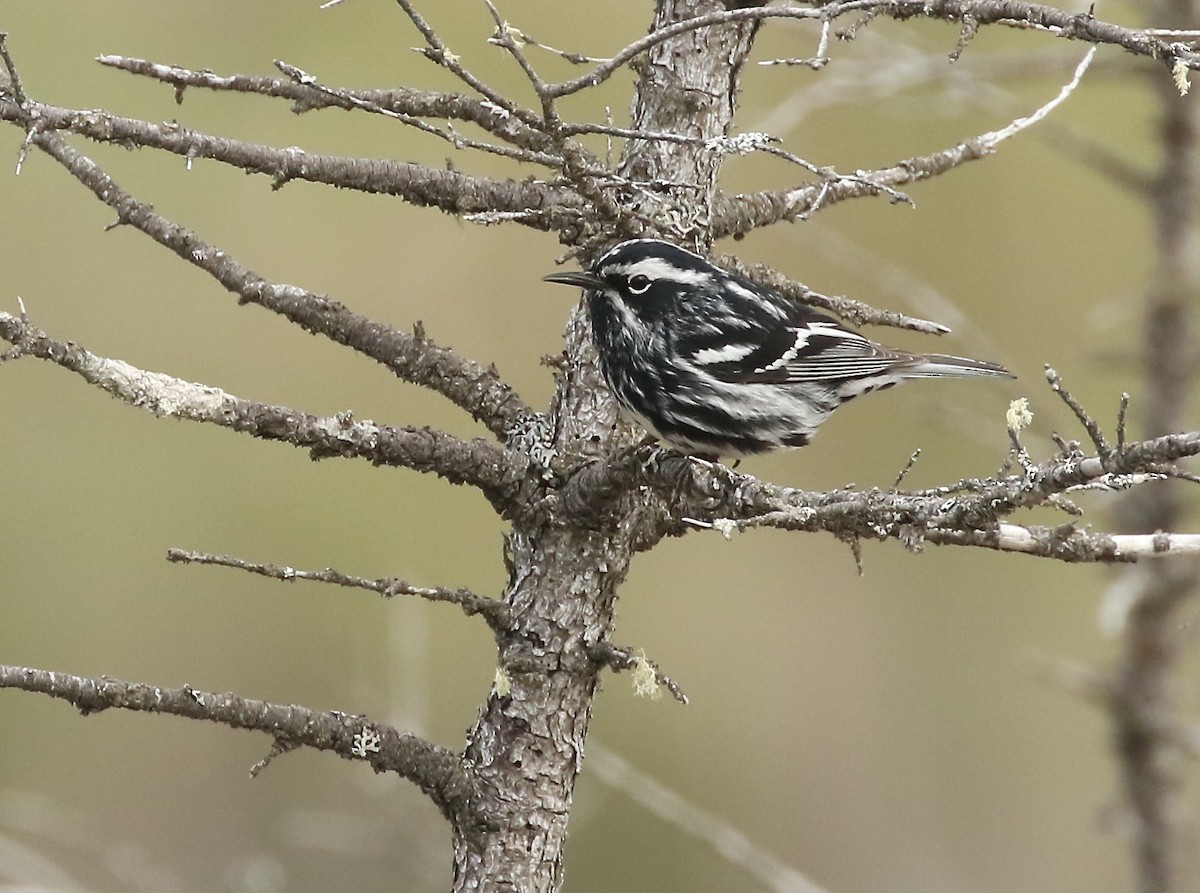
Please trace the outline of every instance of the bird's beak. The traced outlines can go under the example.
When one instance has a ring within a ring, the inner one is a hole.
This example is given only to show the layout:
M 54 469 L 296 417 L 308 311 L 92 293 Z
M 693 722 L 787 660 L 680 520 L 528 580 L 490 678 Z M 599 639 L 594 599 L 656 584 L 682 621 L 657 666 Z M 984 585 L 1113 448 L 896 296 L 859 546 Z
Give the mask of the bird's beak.
M 564 271 L 542 277 L 544 281 L 575 286 L 586 289 L 599 289 L 605 287 L 605 281 L 593 273 L 585 271 Z

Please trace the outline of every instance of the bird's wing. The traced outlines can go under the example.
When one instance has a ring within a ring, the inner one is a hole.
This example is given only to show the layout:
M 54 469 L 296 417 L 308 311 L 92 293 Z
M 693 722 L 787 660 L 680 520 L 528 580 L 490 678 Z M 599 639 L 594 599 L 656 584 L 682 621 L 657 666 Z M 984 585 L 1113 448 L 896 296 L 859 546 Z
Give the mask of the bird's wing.
M 711 333 L 682 340 L 676 347 L 682 358 L 721 381 L 731 383 L 780 384 L 855 379 L 879 374 L 905 362 L 907 356 L 886 349 L 831 319 L 819 317 L 782 325 L 722 332 L 720 337 Z

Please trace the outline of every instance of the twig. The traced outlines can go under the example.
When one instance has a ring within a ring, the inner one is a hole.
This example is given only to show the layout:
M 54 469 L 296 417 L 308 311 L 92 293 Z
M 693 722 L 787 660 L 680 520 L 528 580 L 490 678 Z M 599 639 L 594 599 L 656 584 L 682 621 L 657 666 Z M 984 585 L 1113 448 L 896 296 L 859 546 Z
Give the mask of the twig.
M 904 466 L 898 474 L 891 488 L 897 490 L 900 485 L 910 472 L 923 451 L 918 447 L 910 456 Z
M 252 766 L 249 772 L 250 778 L 256 778 L 278 757 L 297 749 L 297 745 L 280 736 L 275 736 L 267 755 Z M 366 750 L 359 746 L 358 750 Z
M 526 46 L 531 46 L 560 57 L 573 64 L 600 63 L 606 61 L 605 59 L 586 55 L 570 51 L 562 50 L 539 41 L 524 31 L 518 31 L 514 30 L 514 37 Z
M 169 124 L 156 124 L 95 111 L 72 110 L 37 103 L 28 111 L 0 100 L 0 120 L 15 120 L 30 128 L 31 140 L 47 135 L 43 131 L 68 130 L 101 142 L 155 148 L 174 153 L 191 162 L 198 158 L 210 158 L 246 171 L 270 176 L 276 189 L 294 180 L 321 183 L 368 193 L 395 195 L 417 206 L 433 206 L 454 214 L 497 210 L 531 212 L 527 224 L 548 231 L 561 223 L 576 224 L 586 205 L 569 190 L 539 181 L 498 180 L 385 159 L 349 158 L 341 156 L 307 152 L 297 147 L 279 148 L 208 135 Z
M 465 137 L 452 130 L 444 130 L 425 121 L 421 117 L 390 109 L 370 100 L 361 98 L 348 91 L 343 91 L 322 85 L 315 76 L 295 66 L 281 60 L 275 60 L 276 67 L 294 81 L 334 100 L 340 105 L 353 107 L 389 118 L 444 140 L 460 150 L 475 150 L 523 162 L 534 163 L 553 168 L 561 167 L 563 160 L 559 157 L 548 153 L 501 146 Z
M 761 61 L 757 64 L 761 66 L 774 66 L 778 65 L 791 66 L 804 66 L 816 71 L 825 67 L 829 61 L 828 48 L 832 25 L 832 19 L 826 16 L 822 20 L 822 27 L 815 56 L 808 58 L 785 58 Z
M 469 616 L 479 614 L 498 632 L 508 626 L 507 608 L 504 603 L 478 595 L 466 589 L 453 590 L 441 587 L 419 587 L 397 578 L 368 578 L 344 573 L 331 568 L 319 570 L 305 570 L 277 564 L 253 562 L 232 556 L 172 548 L 166 552 L 167 560 L 173 563 L 192 563 L 232 568 L 283 581 L 307 580 L 372 591 L 387 599 L 403 595 L 413 596 L 430 601 L 457 605 Z
M 1094 47 L 1078 65 L 1070 82 L 1062 88 L 1057 96 L 1030 115 L 1016 120 L 1001 130 L 988 132 L 931 155 L 910 158 L 884 169 L 857 172 L 852 176 L 840 175 L 835 178 L 786 190 L 720 197 L 714 210 L 712 231 L 715 238 L 733 235 L 743 235 L 756 228 L 780 222 L 800 219 L 818 207 L 825 207 L 844 200 L 885 193 L 897 197 L 895 187 L 933 177 L 994 152 L 1000 143 L 1043 119 L 1063 102 L 1076 88 L 1094 55 Z
M 399 88 L 387 90 L 352 90 L 344 88 L 320 88 L 278 78 L 241 75 L 222 76 L 208 71 L 195 71 L 177 66 L 155 63 L 144 59 L 114 55 L 100 55 L 96 60 L 102 64 L 161 81 L 175 87 L 177 101 L 182 101 L 183 90 L 187 87 L 291 99 L 297 112 L 325 108 L 358 109 L 369 112 L 379 109 L 410 116 L 469 121 L 500 139 L 535 152 L 545 151 L 552 145 L 546 136 L 520 121 L 506 110 L 487 101 L 456 93 Z
M 881 10 L 877 9 L 869 9 L 848 26 L 840 29 L 836 32 L 837 39 L 845 41 L 851 41 L 856 39 L 860 31 L 865 30 L 881 14 Z
M 8 34 L 0 31 L 0 57 L 6 70 L 8 78 L 8 91 L 23 116 L 28 114 L 29 102 L 24 90 L 19 73 L 7 45 Z M 20 175 L 35 133 L 37 129 L 36 123 L 26 127 L 26 134 L 19 148 L 15 168 L 15 175 Z M 1 99 L 4 93 L 0 93 Z
M 678 535 L 697 528 L 713 529 L 727 537 L 734 531 L 760 527 L 813 532 L 824 531 L 843 539 L 894 539 L 917 551 L 923 543 L 981 547 L 1032 554 L 1069 562 L 1114 562 L 1170 555 L 1193 555 L 1200 546 L 1200 536 L 1191 534 L 1127 535 L 1094 532 L 1071 525 L 1054 528 L 1011 524 L 1005 519 L 1020 509 L 1048 505 L 1071 509 L 1061 498 L 1079 489 L 1118 491 L 1179 474 L 1170 463 L 1187 456 L 1200 455 L 1200 432 L 1188 432 L 1132 443 L 1104 457 L 1083 455 L 1073 448 L 1012 476 L 962 481 L 955 485 L 914 492 L 844 489 L 827 492 L 811 492 L 779 487 L 735 472 L 716 463 L 662 461 L 651 465 L 625 460 L 594 464 L 568 479 L 562 497 L 578 508 L 581 517 L 604 517 L 613 493 L 629 492 L 627 487 L 646 487 L 670 504 L 669 517 L 678 519 L 671 533 Z
M 28 99 L 24 91 L 21 78 L 8 48 L 7 43 L 8 33 L 0 31 L 0 57 L 7 72 L 9 91 L 17 105 L 26 106 Z
M 1045 368 L 1045 375 L 1052 389 L 1071 410 L 1087 432 L 1102 459 L 1106 458 L 1113 453 L 1113 449 L 1104 436 L 1097 423 L 1075 398 L 1062 384 L 1060 375 L 1048 364 Z
M 1126 443 L 1126 425 L 1127 413 L 1130 402 L 1130 394 L 1126 392 L 1122 392 L 1118 413 L 1116 430 L 1117 436 L 1117 447 L 1118 451 L 1124 451 Z
M 1071 560 L 1119 562 L 1130 562 L 1144 559 L 1200 555 L 1200 534 L 1122 534 L 1094 533 L 1086 531 L 1000 523 L 994 532 L 964 532 L 960 534 L 948 531 L 930 537 L 930 541 L 981 545 L 998 550 Z M 1072 554 L 1080 555 L 1078 559 L 1071 558 Z
M 427 42 L 427 48 L 416 48 L 424 56 L 450 72 L 490 102 L 528 124 L 537 125 L 537 116 L 529 110 L 520 108 L 506 97 L 490 87 L 462 66 L 457 55 L 451 52 L 437 33 L 414 8 L 409 0 L 395 0 Z
M 679 686 L 670 677 L 663 673 L 656 663 L 647 659 L 644 654 L 634 649 L 620 647 L 608 642 L 603 642 L 592 649 L 591 654 L 593 660 L 615 671 L 627 670 L 636 672 L 649 669 L 657 685 L 667 689 L 675 700 L 684 705 L 689 704 L 689 699 Z
M 1076 68 L 1071 79 L 1060 91 L 1056 97 L 1042 106 L 1029 116 L 1017 119 L 1003 129 L 986 133 L 976 139 L 991 152 L 1001 142 L 1043 120 L 1074 92 L 1095 56 L 1097 48 L 1093 46 L 1085 55 Z
M 656 45 L 686 32 L 745 21 L 778 18 L 831 20 L 850 13 L 865 12 L 888 16 L 901 20 L 917 17 L 944 19 L 960 23 L 969 17 L 979 26 L 995 24 L 1013 27 L 1033 27 L 1062 36 L 1093 42 L 1119 45 L 1133 53 L 1162 61 L 1170 68 L 1180 64 L 1192 69 L 1200 68 L 1200 53 L 1182 43 L 1169 41 L 1144 30 L 1128 29 L 1088 16 L 1079 16 L 1048 6 L 1011 0 L 1004 2 L 948 0 L 851 0 L 824 4 L 818 9 L 791 7 L 758 7 L 733 9 L 701 15 L 663 27 L 631 43 L 583 76 L 549 86 L 552 94 L 559 97 L 599 85 L 637 56 Z
M 483 0 L 497 28 L 496 32 L 489 42 L 502 48 L 512 56 L 533 88 L 543 107 L 542 116 L 547 125 L 557 121 L 558 117 L 554 107 L 554 99 L 548 94 L 546 82 L 542 79 L 517 42 L 517 38 L 521 36 L 521 32 L 503 19 L 492 0 Z

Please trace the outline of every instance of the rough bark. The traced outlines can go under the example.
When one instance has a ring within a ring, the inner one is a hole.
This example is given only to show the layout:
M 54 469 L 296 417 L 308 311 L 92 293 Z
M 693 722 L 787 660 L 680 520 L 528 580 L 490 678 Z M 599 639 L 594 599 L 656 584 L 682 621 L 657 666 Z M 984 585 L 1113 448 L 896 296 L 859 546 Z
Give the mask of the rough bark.
M 583 529 L 552 508 L 515 518 L 506 548 L 511 575 L 506 600 L 513 610 L 514 629 L 499 639 L 500 665 L 510 679 L 507 695 L 494 690 L 469 734 L 465 758 L 488 802 L 486 812 L 496 820 L 487 827 L 455 828 L 455 891 L 550 891 L 561 885 L 563 852 L 574 784 L 580 770 L 599 670 L 594 651 L 610 637 L 617 586 L 625 579 L 633 552 L 658 536 L 644 502 L 629 494 L 613 508 L 610 522 L 599 529 Z M 633 112 L 636 129 L 679 132 L 705 139 L 726 135 L 735 109 L 739 75 L 758 25 L 746 22 L 683 34 L 654 48 L 642 67 Z M 553 414 L 556 451 L 587 456 L 598 442 L 611 443 L 615 416 L 592 364 L 579 362 L 587 346 L 586 323 L 577 310 L 566 330 L 568 365 L 561 376 Z M 622 164 L 622 174 L 636 180 L 695 184 L 696 206 L 707 220 L 716 190 L 717 158 L 704 145 L 632 141 Z M 721 8 L 721 3 L 678 0 L 660 3 L 654 27 Z

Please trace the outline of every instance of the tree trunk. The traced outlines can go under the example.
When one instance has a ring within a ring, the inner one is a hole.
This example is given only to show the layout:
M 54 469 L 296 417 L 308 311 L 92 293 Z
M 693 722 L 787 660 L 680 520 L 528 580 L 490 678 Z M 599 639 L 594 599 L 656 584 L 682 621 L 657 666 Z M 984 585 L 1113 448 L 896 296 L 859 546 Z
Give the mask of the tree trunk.
M 511 576 L 505 599 L 513 611 L 514 630 L 499 641 L 499 666 L 509 679 L 507 693 L 494 689 L 469 735 L 464 759 L 485 793 L 487 814 L 498 820 L 487 826 L 455 827 L 455 891 L 552 891 L 562 883 L 562 857 L 575 780 L 581 767 L 593 699 L 600 683 L 593 649 L 610 638 L 617 587 L 625 579 L 633 552 L 660 537 L 651 513 L 631 494 L 601 529 L 582 529 L 556 508 L 555 493 L 547 488 L 530 500 L 530 509 L 513 519 L 506 550 Z M 634 128 L 693 136 L 701 141 L 726 135 L 735 109 L 740 71 L 752 44 L 757 25 L 743 22 L 735 26 L 703 29 L 657 45 L 643 61 L 633 112 Z M 560 379 L 552 414 L 556 451 L 561 455 L 595 455 L 597 444 L 622 446 L 628 440 L 613 436 L 614 408 L 601 387 L 594 364 L 580 362 L 588 342 L 586 320 L 579 306 L 572 313 L 566 332 L 568 364 Z M 700 142 L 684 144 L 633 140 L 620 166 L 623 175 L 651 191 L 687 189 L 695 215 L 689 228 L 697 243 L 705 242 L 720 155 Z M 676 0 L 659 4 L 654 27 L 724 8 L 712 0 Z M 655 208 L 649 198 L 641 210 L 653 219 Z

